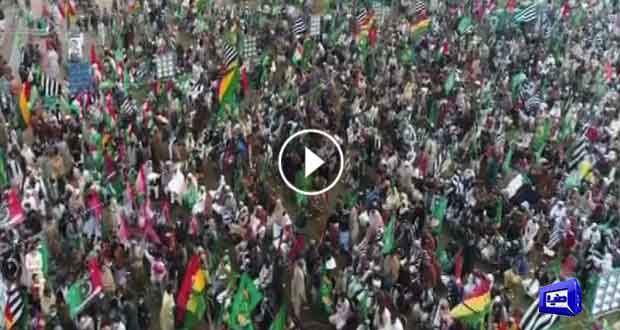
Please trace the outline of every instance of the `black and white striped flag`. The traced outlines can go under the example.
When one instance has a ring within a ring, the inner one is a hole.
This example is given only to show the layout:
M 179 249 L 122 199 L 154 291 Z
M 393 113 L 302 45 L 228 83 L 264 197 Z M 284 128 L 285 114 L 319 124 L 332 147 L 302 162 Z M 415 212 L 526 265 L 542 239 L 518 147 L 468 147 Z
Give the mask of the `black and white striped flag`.
M 539 301 L 535 300 L 530 306 L 526 312 L 521 320 L 520 325 L 520 329 L 525 330 L 549 330 L 559 317 L 557 315 L 549 314 L 542 314 L 538 312 Z
M 586 252 L 586 263 L 590 268 L 595 267 L 600 264 L 601 260 L 603 260 L 604 256 L 604 253 L 593 247 Z
M 293 27 L 293 32 L 296 38 L 298 39 L 302 37 L 305 33 L 307 29 L 305 21 L 303 16 L 298 16 L 295 20 Z
M 503 151 L 505 146 L 506 138 L 505 130 L 503 125 L 501 125 L 498 129 L 496 133 L 496 144 L 499 149 Z
M 122 104 L 120 110 L 121 114 L 124 115 L 128 116 L 132 115 L 137 112 L 137 106 L 134 100 L 129 98 L 127 98 Z
M 589 142 L 587 138 L 583 134 L 574 142 L 571 148 L 568 161 L 568 166 L 569 172 L 575 168 L 585 159 L 589 152 L 588 150 Z
M 364 26 L 367 22 L 369 18 L 369 16 L 368 12 L 366 8 L 362 8 L 362 9 L 359 14 L 358 12 L 357 19 L 357 26 Z
M 40 87 L 44 96 L 49 97 L 56 97 L 61 94 L 62 88 L 62 84 L 46 75 L 46 74 L 42 73 L 40 77 L 39 83 L 39 87 Z
M 547 243 L 547 247 L 551 249 L 553 249 L 557 244 L 563 240 L 565 235 L 566 229 L 565 227 L 566 225 L 562 219 L 558 218 L 555 223 L 552 231 L 550 235 L 549 240 Z
M 417 0 L 415 4 L 414 11 L 416 15 L 426 12 L 426 6 L 424 0 Z
M 539 12 L 539 8 L 538 3 L 534 2 L 533 4 L 519 11 L 515 14 L 513 18 L 516 22 L 520 23 L 524 23 L 531 22 L 537 19 L 538 17 Z
M 448 149 L 446 148 L 440 148 L 436 153 L 435 158 L 433 164 L 434 173 L 436 176 L 440 174 L 443 167 L 445 163 L 449 157 Z
M 205 89 L 203 84 L 198 82 L 199 83 L 193 83 L 191 88 L 189 92 L 190 99 L 194 100 L 196 99 L 203 93 L 204 89 Z
M 23 313 L 24 308 L 24 304 L 22 296 L 17 285 L 13 283 L 7 292 L 7 298 L 4 312 L 5 322 L 8 329 L 13 329 L 15 324 L 18 322 Z
M 236 49 L 230 45 L 226 43 L 224 50 L 224 63 L 226 67 L 230 67 L 232 63 L 236 61 L 238 58 L 238 53 Z
M 451 179 L 449 191 L 457 196 L 459 196 L 464 198 L 473 186 L 473 177 L 470 175 L 464 175 L 460 173 L 452 175 Z
M 141 64 L 137 69 L 135 75 L 136 80 L 137 80 L 141 81 L 146 79 L 148 74 L 150 73 L 150 70 L 149 70 L 147 65 L 145 64 Z
M 529 114 L 533 114 L 537 112 L 541 107 L 544 103 L 544 101 L 540 96 L 536 94 L 526 100 L 525 104 L 525 108 L 527 113 Z

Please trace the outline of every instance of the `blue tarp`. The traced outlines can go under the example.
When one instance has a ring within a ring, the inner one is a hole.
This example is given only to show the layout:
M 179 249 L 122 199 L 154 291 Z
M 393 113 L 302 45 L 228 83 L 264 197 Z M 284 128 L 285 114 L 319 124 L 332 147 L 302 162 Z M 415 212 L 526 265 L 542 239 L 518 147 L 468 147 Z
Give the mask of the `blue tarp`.
M 87 63 L 69 63 L 69 87 L 71 95 L 75 95 L 85 90 L 87 90 L 93 87 L 92 70 L 91 65 Z

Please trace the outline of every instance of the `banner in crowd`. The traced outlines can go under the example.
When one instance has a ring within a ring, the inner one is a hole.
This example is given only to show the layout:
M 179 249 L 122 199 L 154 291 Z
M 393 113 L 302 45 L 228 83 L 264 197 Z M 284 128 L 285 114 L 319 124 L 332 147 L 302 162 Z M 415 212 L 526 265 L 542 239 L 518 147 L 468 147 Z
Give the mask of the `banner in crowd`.
M 69 63 L 69 69 L 68 67 L 69 77 L 69 90 L 72 95 L 76 95 L 83 91 L 92 88 L 92 69 L 90 63 Z

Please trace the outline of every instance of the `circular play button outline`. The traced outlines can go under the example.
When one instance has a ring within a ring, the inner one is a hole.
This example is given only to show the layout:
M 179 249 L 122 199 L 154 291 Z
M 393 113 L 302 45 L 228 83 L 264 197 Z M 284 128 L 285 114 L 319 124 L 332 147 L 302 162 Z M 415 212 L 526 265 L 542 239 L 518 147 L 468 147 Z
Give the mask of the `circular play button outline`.
M 322 194 L 332 189 L 337 184 L 341 177 L 344 169 L 344 157 L 342 149 L 336 139 L 326 132 L 316 129 L 305 129 L 295 133 L 286 139 L 280 150 L 278 158 L 278 167 L 279 173 L 285 184 L 290 188 L 296 192 L 308 196 L 313 196 Z M 294 139 L 304 134 L 318 134 L 330 140 L 331 143 L 334 144 L 338 152 L 340 163 L 338 174 L 334 180 L 326 187 L 317 191 L 306 191 L 299 189 L 288 180 L 284 174 L 282 164 L 282 160 L 284 151 L 290 142 Z

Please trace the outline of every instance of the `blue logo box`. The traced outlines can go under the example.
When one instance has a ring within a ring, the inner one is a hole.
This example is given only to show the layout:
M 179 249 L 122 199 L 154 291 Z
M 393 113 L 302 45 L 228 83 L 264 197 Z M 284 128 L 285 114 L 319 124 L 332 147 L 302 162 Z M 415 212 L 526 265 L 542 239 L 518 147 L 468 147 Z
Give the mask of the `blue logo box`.
M 552 314 L 564 316 L 576 316 L 582 311 L 582 291 L 578 281 L 573 278 L 567 280 L 542 287 L 539 293 L 539 313 Z

